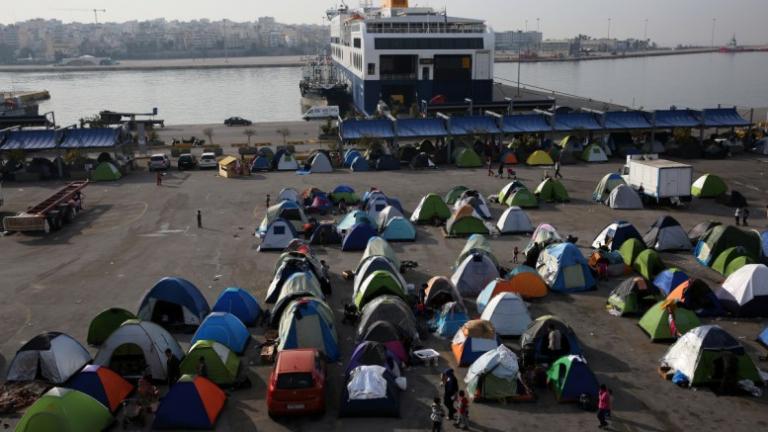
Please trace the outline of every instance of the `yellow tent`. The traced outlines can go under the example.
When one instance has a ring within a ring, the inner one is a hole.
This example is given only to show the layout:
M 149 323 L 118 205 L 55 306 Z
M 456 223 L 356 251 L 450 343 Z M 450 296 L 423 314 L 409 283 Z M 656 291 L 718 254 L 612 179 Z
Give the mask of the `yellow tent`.
M 532 166 L 545 165 L 553 165 L 554 163 L 551 157 L 547 153 L 542 150 L 537 150 L 531 154 L 528 158 L 526 162 L 527 164 Z

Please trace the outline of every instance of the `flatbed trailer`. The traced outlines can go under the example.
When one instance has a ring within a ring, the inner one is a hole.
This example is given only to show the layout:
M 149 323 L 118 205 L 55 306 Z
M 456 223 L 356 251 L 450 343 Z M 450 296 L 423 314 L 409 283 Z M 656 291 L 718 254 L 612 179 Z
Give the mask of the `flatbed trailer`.
M 41 202 L 14 216 L 8 216 L 3 219 L 3 226 L 6 231 L 19 232 L 43 232 L 48 233 L 59 229 L 64 225 L 73 221 L 77 214 L 83 209 L 84 195 L 81 191 L 90 183 L 86 181 L 75 181 L 68 184 Z

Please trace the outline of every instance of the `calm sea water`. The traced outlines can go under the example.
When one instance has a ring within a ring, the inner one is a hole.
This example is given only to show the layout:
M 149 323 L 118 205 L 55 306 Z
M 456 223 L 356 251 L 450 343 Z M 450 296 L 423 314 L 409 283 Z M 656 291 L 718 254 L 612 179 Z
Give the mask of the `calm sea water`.
M 58 123 L 66 125 L 105 109 L 133 112 L 150 112 L 153 107 L 159 107 L 161 117 L 169 124 L 216 123 L 229 116 L 238 115 L 257 121 L 281 121 L 298 120 L 302 114 L 298 84 L 301 74 L 300 68 L 255 68 L 244 69 L 90 72 L 0 73 L 0 89 L 28 90 L 48 89 L 53 97 L 40 107 L 45 111 L 55 111 Z M 568 93 L 648 109 L 676 106 L 698 108 L 715 106 L 719 104 L 749 107 L 768 107 L 768 53 L 720 54 L 705 54 L 578 62 L 522 64 L 521 82 Z M 497 64 L 495 73 L 498 78 L 517 80 L 517 64 Z

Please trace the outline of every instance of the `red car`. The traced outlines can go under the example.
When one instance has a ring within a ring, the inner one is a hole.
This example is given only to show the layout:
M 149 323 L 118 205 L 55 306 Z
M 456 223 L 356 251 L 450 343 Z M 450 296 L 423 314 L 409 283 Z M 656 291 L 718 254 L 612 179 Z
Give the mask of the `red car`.
M 318 350 L 314 349 L 294 349 L 279 352 L 274 367 L 270 376 L 267 394 L 267 404 L 269 415 L 274 416 L 286 415 L 323 413 L 325 409 L 325 390 L 326 372 L 325 365 Z

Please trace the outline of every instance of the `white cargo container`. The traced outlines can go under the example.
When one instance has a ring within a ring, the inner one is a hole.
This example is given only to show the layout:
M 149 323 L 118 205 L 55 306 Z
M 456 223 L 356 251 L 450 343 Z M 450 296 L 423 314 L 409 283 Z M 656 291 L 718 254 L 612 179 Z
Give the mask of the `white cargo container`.
M 691 187 L 693 179 L 693 168 L 688 165 L 672 161 L 660 159 L 645 160 L 639 159 L 628 159 L 627 164 L 629 172 L 626 178 L 628 184 L 636 190 L 641 191 L 645 195 L 659 200 L 664 199 L 675 199 L 688 200 L 691 196 Z

